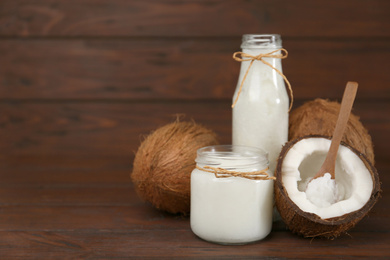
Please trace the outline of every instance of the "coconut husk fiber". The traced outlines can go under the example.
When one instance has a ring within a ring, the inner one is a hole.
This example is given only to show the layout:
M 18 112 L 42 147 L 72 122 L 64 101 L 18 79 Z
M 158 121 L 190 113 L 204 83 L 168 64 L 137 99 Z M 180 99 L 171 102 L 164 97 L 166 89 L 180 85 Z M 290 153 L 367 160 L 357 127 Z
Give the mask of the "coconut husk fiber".
M 196 153 L 198 149 L 207 146 L 218 144 L 215 132 L 193 122 L 181 122 L 178 120 L 159 128 L 146 137 L 138 149 L 135 156 L 131 178 L 135 186 L 137 194 L 144 200 L 149 202 L 158 209 L 166 211 L 174 214 L 178 213 L 187 214 L 190 210 L 190 179 L 191 173 L 195 166 Z
M 340 103 L 322 99 L 315 99 L 315 100 L 307 102 L 301 106 L 295 109 L 290 113 L 289 120 L 289 140 L 293 140 L 304 136 L 313 135 L 322 135 L 332 137 L 340 109 Z M 367 130 L 360 121 L 358 116 L 351 113 L 342 141 L 364 154 L 374 166 L 374 152 L 372 140 Z

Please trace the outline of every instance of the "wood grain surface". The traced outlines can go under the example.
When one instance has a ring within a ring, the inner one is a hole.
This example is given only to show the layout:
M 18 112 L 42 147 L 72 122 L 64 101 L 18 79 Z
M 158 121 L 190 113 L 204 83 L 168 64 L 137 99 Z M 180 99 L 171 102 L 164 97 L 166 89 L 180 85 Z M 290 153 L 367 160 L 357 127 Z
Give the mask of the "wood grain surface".
M 232 40 L 198 39 L 164 39 L 146 40 L 142 39 L 116 40 L 47 40 L 37 39 L 27 41 L 18 39 L 0 41 L 1 66 L 0 71 L 2 75 L 0 94 L 4 99 L 129 99 L 133 100 L 144 99 L 231 99 L 237 83 L 240 64 L 232 59 L 232 53 L 239 50 L 240 40 L 239 36 Z M 284 41 L 285 47 L 290 53 L 288 58 L 283 61 L 284 72 L 294 88 L 294 93 L 297 98 L 341 98 L 346 81 L 352 80 L 359 82 L 359 99 L 390 98 L 388 64 L 390 53 L 387 41 L 366 39 L 341 41 L 292 39 Z
M 161 37 L 182 36 L 235 36 L 240 35 L 244 32 L 250 33 L 259 31 L 268 32 L 277 32 L 288 37 L 305 37 L 309 36 L 324 37 L 359 37 L 364 36 L 387 37 L 390 29 L 390 23 L 388 18 L 389 2 L 385 0 L 346 0 L 342 1 L 330 0 L 309 1 L 305 0 L 292 1 L 254 0 L 250 1 L 234 0 L 194 0 L 185 2 L 168 0 L 151 0 L 147 1 L 139 0 L 128 1 L 124 0 L 115 0 L 111 1 L 101 0 L 64 1 L 40 0 L 32 2 L 20 0 L 3 0 L 0 5 L 1 19 L 0 33 L 9 36 L 116 36 L 157 36 Z
M 3 0 L 0 4 L 0 259 L 105 259 L 109 258 L 208 259 L 330 259 L 390 259 L 390 205 L 390 155 L 388 147 L 390 140 L 390 75 L 389 71 L 390 49 L 390 2 L 385 0 L 306 1 L 268 0 L 196 0 L 186 1 L 164 0 L 121 0 L 39 1 Z M 130 178 L 134 155 L 141 141 L 151 131 L 180 117 L 184 120 L 193 120 L 215 131 L 221 143 L 231 143 L 231 103 L 241 64 L 232 59 L 233 52 L 240 50 L 241 36 L 246 33 L 280 33 L 289 55 L 283 62 L 283 71 L 290 81 L 294 91 L 294 109 L 309 100 L 320 97 L 340 101 L 346 81 L 358 81 L 359 88 L 353 110 L 371 134 L 374 144 L 376 167 L 379 173 L 383 192 L 381 198 L 367 217 L 348 233 L 334 240 L 306 239 L 292 234 L 281 221 L 275 222 L 271 233 L 265 240 L 242 246 L 224 246 L 208 243 L 196 237 L 191 231 L 188 216 L 172 215 L 155 209 L 137 196 Z

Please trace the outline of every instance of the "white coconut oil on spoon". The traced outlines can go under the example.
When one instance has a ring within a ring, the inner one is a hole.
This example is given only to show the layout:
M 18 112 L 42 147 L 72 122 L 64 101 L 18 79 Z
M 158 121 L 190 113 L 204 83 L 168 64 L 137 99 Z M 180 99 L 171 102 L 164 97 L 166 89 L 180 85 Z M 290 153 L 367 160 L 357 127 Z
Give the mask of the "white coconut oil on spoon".
M 327 207 L 339 201 L 341 197 L 339 194 L 337 184 L 335 180 L 335 168 L 338 149 L 347 125 L 349 117 L 356 94 L 358 85 L 356 82 L 348 82 L 345 89 L 342 100 L 339 114 L 333 135 L 330 147 L 324 162 L 320 169 L 314 177 L 308 184 L 306 190 L 306 198 L 318 207 Z
M 321 177 L 314 179 L 307 184 L 306 194 L 307 198 L 315 205 L 322 208 L 327 207 L 339 201 L 340 199 L 338 190 L 338 186 L 335 180 L 331 178 L 331 173 L 325 173 L 325 175 Z

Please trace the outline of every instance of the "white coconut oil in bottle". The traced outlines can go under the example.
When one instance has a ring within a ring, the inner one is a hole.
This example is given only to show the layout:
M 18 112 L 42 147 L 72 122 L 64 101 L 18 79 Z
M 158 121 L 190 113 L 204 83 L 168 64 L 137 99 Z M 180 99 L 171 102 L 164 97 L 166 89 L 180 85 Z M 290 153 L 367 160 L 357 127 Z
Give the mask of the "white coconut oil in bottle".
M 277 159 L 282 147 L 288 139 L 288 123 L 289 99 L 284 80 L 283 78 L 275 69 L 279 70 L 282 74 L 281 58 L 266 57 L 261 58 L 275 68 L 273 68 L 259 60 L 254 60 L 248 72 L 247 71 L 251 61 L 242 61 L 237 87 L 232 101 L 236 102 L 233 109 L 233 127 L 232 131 L 233 135 L 232 141 L 233 145 L 241 145 L 257 147 L 264 150 L 269 154 L 270 170 L 273 174 L 276 167 Z M 255 56 L 272 52 L 282 48 L 282 44 L 280 35 L 273 34 L 267 35 L 259 35 L 249 34 L 243 36 L 241 48 L 243 53 Z M 238 99 L 236 100 L 242 82 L 245 77 Z M 281 50 L 272 54 L 280 54 Z

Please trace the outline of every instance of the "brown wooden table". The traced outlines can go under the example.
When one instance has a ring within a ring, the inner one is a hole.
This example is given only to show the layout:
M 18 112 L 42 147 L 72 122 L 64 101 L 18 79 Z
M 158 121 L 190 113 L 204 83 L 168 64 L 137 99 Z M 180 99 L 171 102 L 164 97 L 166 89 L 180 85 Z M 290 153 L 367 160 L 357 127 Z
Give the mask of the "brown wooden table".
M 305 239 L 289 232 L 281 221 L 274 223 L 271 234 L 264 240 L 251 244 L 239 246 L 225 246 L 209 243 L 198 238 L 191 231 L 188 217 L 168 214 L 155 209 L 138 198 L 129 179 L 129 170 L 121 170 L 123 162 L 130 167 L 130 163 L 114 159 L 100 160 L 77 159 L 69 160 L 52 157 L 40 161 L 21 158 L 16 162 L 2 162 L 1 174 L 2 178 L 0 189 L 0 259 L 18 258 L 25 259 L 31 257 L 39 259 L 72 258 L 70 259 L 93 258 L 139 257 L 144 258 L 220 258 L 264 258 L 268 259 L 291 258 L 297 259 L 312 258 L 327 258 L 334 257 L 342 259 L 356 258 L 371 259 L 385 259 L 390 257 L 390 246 L 389 195 L 390 178 L 388 174 L 382 174 L 381 178 L 384 191 L 381 199 L 369 215 L 347 234 L 333 240 L 318 239 Z M 388 162 L 378 162 L 379 172 L 387 173 L 390 166 Z

